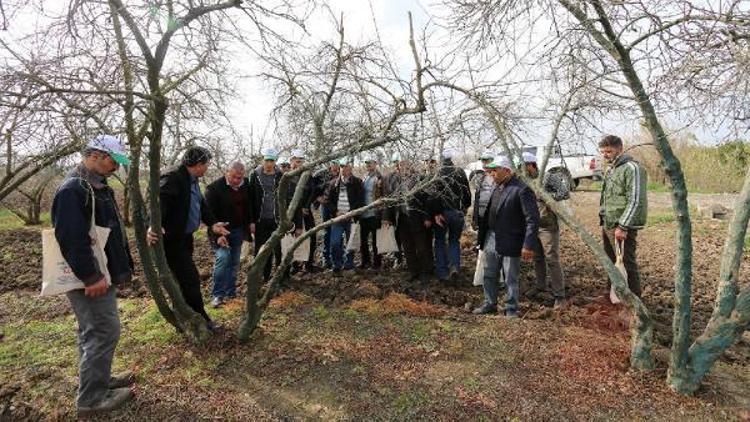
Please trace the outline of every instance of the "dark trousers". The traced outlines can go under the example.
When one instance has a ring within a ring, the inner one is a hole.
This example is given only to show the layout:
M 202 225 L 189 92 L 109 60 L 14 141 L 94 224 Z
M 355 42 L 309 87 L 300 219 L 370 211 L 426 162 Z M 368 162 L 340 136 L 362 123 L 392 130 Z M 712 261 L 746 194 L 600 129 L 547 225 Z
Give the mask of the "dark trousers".
M 256 223 L 255 240 L 255 249 L 254 254 L 256 257 L 262 246 L 262 245 L 266 243 L 278 226 L 275 220 L 271 219 L 261 219 Z M 279 266 L 282 258 L 281 244 L 279 242 L 274 250 L 272 255 L 266 263 L 264 270 L 264 280 L 267 281 L 270 279 L 272 266 L 272 259 L 276 263 L 273 265 Z
M 317 247 L 317 238 L 316 234 L 312 234 L 309 239 L 310 241 L 310 252 L 308 260 L 304 265 L 308 268 L 313 268 L 315 261 L 315 255 Z M 304 230 L 307 231 L 315 227 L 315 220 L 311 210 L 308 215 L 303 215 L 303 220 Z
M 629 288 L 636 296 L 641 297 L 641 286 L 639 269 L 636 260 L 637 236 L 638 232 L 634 230 L 630 230 L 624 243 L 623 250 L 623 261 L 628 277 L 628 284 Z M 603 248 L 613 263 L 616 262 L 615 241 L 614 229 L 602 229 Z M 611 284 L 611 280 L 608 284 L 608 291 Z
M 413 216 L 401 215 L 396 228 L 397 238 L 400 238 L 408 269 L 412 276 L 417 276 L 421 274 L 430 275 L 433 269 L 432 230 L 424 228 L 424 223 L 422 218 Z
M 179 285 L 186 303 L 196 312 L 200 314 L 209 322 L 210 319 L 204 308 L 203 300 L 201 290 L 199 273 L 193 260 L 194 241 L 193 234 L 187 234 L 183 236 L 164 236 L 164 246 L 167 262 L 172 273 Z
M 361 263 L 362 267 L 368 267 L 372 264 L 373 268 L 380 268 L 381 264 L 381 258 L 378 252 L 376 238 L 376 232 L 381 226 L 381 222 L 379 218 L 375 217 L 367 217 L 359 220 L 360 228 L 360 239 L 361 243 L 360 247 L 361 257 Z M 372 251 L 372 260 L 371 262 L 369 243 L 371 237 Z

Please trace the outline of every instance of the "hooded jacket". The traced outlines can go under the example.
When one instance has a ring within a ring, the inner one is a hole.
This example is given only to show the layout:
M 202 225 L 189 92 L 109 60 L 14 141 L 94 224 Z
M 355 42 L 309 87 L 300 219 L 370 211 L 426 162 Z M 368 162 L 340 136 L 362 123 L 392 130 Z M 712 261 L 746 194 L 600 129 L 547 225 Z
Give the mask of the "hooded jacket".
M 627 230 L 637 230 L 644 227 L 647 219 L 647 176 L 642 166 L 627 154 L 622 154 L 612 164 L 604 174 L 602 190 L 600 200 L 600 224 L 606 229 L 612 229 L 618 226 Z

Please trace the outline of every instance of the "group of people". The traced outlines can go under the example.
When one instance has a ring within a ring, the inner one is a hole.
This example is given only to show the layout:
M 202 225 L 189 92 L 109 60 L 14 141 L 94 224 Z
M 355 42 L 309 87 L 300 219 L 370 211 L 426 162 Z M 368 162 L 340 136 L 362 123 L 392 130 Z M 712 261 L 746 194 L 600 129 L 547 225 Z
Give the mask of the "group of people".
M 373 156 L 366 159 L 363 177 L 355 176 L 351 160 L 337 160 L 310 177 L 293 212 L 293 235 L 298 236 L 316 225 L 315 209 L 323 221 L 336 219 L 323 234 L 321 267 L 315 263 L 317 241 L 313 237 L 309 256 L 299 269 L 315 273 L 329 268 L 335 276 L 355 267 L 354 252 L 345 246 L 355 223 L 360 225 L 360 268 L 383 268 L 384 262 L 377 245 L 377 230 L 394 227 L 399 250 L 394 255 L 396 266 L 404 260 L 411 280 L 425 285 L 434 273 L 443 283 L 454 284 L 460 282 L 461 256 L 460 240 L 468 210 L 474 202 L 471 224 L 478 233 L 478 246 L 482 255 L 484 302 L 474 314 L 498 313 L 498 291 L 505 287 L 504 314 L 510 317 L 518 317 L 520 259 L 535 260 L 536 283 L 530 292 L 547 290 L 547 272 L 556 307 L 565 304 L 565 284 L 559 258 L 560 222 L 549 201 L 565 200 L 569 195 L 568 186 L 558 173 L 548 172 L 540 184 L 547 198 L 538 197 L 518 175 L 519 168 L 507 157 L 485 153 L 480 157 L 485 172 L 474 179 L 474 196 L 465 172 L 454 164 L 450 154 L 442 154 L 440 165 L 432 157 L 419 162 L 395 155 L 385 170 Z M 118 138 L 103 134 L 92 140 L 82 152 L 82 162 L 70 172 L 55 194 L 51 214 L 56 236 L 65 259 L 85 288 L 67 292 L 79 325 L 80 381 L 76 406 L 80 415 L 115 409 L 132 397 L 133 373 L 111 375 L 111 363 L 120 333 L 115 289 L 132 278 L 133 264 L 122 219 L 107 177 L 129 162 L 126 148 Z M 264 150 L 263 162 L 248 173 L 243 163 L 231 163 L 221 177 L 207 185 L 204 196 L 198 181 L 207 171 L 212 156 L 206 148 L 192 147 L 185 152 L 179 166 L 161 174 L 159 211 L 162 233 L 149 229 L 146 237 L 151 245 L 163 240 L 166 261 L 188 305 L 205 318 L 208 329 L 216 328 L 204 308 L 199 275 L 193 260 L 194 234 L 204 223 L 215 255 L 212 292 L 213 307 L 236 296 L 236 278 L 243 241 L 253 239 L 256 254 L 278 227 L 280 212 L 276 195 L 283 172 L 301 168 L 306 158 L 303 150 L 293 150 L 288 170 L 277 165 L 278 151 Z M 600 204 L 603 246 L 614 263 L 617 248 L 621 249 L 631 291 L 640 296 L 640 281 L 635 256 L 638 232 L 646 221 L 646 175 L 641 166 L 624 152 L 621 138 L 609 134 L 599 142 L 600 153 L 611 164 L 605 176 Z M 90 228 L 93 224 L 111 229 L 104 249 L 107 269 L 100 268 L 91 246 Z M 525 174 L 534 179 L 539 174 L 534 154 L 523 154 Z M 287 200 L 291 201 L 301 178 L 292 177 Z M 275 266 L 281 262 L 281 247 L 273 251 Z M 269 260 L 263 275 L 269 279 L 273 263 Z M 396 198 L 385 205 L 381 198 Z

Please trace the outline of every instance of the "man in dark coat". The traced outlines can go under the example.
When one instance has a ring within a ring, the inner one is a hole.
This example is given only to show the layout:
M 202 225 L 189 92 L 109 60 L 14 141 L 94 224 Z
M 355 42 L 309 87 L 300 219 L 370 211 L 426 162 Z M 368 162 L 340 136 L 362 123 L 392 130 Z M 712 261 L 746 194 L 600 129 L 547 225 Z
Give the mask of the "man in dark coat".
M 328 168 L 320 170 L 314 174 L 312 179 L 313 193 L 314 200 L 311 207 L 316 208 L 320 206 L 320 213 L 322 222 L 326 222 L 331 218 L 326 208 L 321 206 L 326 188 L 331 181 L 339 177 L 340 171 L 340 166 L 338 160 L 331 163 Z M 323 251 L 322 255 L 323 261 L 323 266 L 327 269 L 332 268 L 331 249 L 331 228 L 329 227 L 324 231 Z
M 78 322 L 80 365 L 80 379 L 76 405 L 80 416 L 117 409 L 133 396 L 130 386 L 134 380 L 132 373 L 112 377 L 111 367 L 114 354 L 120 335 L 120 323 L 118 313 L 116 295 L 117 286 L 130 281 L 133 271 L 133 265 L 124 229 L 113 191 L 107 184 L 106 178 L 115 172 L 120 166 L 129 164 L 126 151 L 120 140 L 110 135 L 101 135 L 89 143 L 82 153 L 84 159 L 66 178 L 55 194 L 51 210 L 52 225 L 63 256 L 75 276 L 84 283 L 85 288 L 70 291 L 66 293 Z M 103 249 L 107 259 L 106 269 L 100 267 L 94 255 L 90 230 L 92 224 L 110 229 L 109 237 Z
M 353 175 L 351 163 L 343 160 L 340 163 L 340 177 L 330 181 L 323 196 L 323 206 L 330 218 L 335 218 L 350 211 L 364 206 L 364 189 L 362 180 Z M 349 239 L 351 235 L 352 218 L 345 221 L 339 222 L 330 226 L 333 275 L 340 275 L 342 268 L 346 270 L 353 269 L 354 265 L 353 251 L 345 251 Z M 344 263 L 344 254 L 347 258 Z
M 205 311 L 200 285 L 200 279 L 198 271 L 193 260 L 194 240 L 194 232 L 199 229 L 201 222 L 208 226 L 213 234 L 218 236 L 217 245 L 226 246 L 229 232 L 225 227 L 226 223 L 217 221 L 200 190 L 199 180 L 206 172 L 211 155 L 207 149 L 200 147 L 190 147 L 184 154 L 180 165 L 162 174 L 160 181 L 160 197 L 161 221 L 164 234 L 164 248 L 168 265 L 180 288 L 186 302 L 193 310 L 203 316 L 209 329 L 213 330 L 215 326 Z M 149 243 L 154 244 L 158 239 L 155 233 L 149 228 Z
M 250 231 L 251 214 L 249 181 L 245 176 L 245 166 L 239 162 L 235 162 L 228 167 L 224 175 L 206 187 L 206 202 L 212 213 L 218 221 L 227 223 L 226 227 L 229 231 L 226 247 L 222 247 L 216 242 L 220 239 L 209 230 L 209 237 L 215 257 L 213 274 L 212 307 L 219 307 L 226 300 L 236 297 L 236 279 L 243 242 L 251 238 Z
M 474 310 L 475 314 L 497 313 L 498 282 L 501 276 L 506 287 L 505 316 L 518 317 L 518 307 L 520 260 L 532 260 L 537 243 L 539 214 L 535 196 L 529 187 L 514 175 L 512 162 L 506 157 L 498 157 L 486 167 L 495 181 L 496 186 L 479 227 L 479 244 L 484 254 L 485 260 L 483 285 L 485 300 L 482 306 Z
M 262 246 L 266 243 L 278 226 L 279 214 L 276 204 L 276 193 L 281 178 L 283 174 L 276 164 L 279 152 L 272 148 L 268 148 L 263 153 L 263 163 L 256 168 L 252 173 L 249 180 L 250 188 L 250 208 L 251 230 L 255 240 L 255 255 L 257 256 Z M 280 265 L 282 257 L 280 242 L 274 249 L 273 254 L 276 266 Z M 264 268 L 264 280 L 270 280 L 272 266 L 272 261 L 270 257 Z
M 303 188 L 303 193 L 299 205 L 295 211 L 293 222 L 298 236 L 303 231 L 312 229 L 315 225 L 315 220 L 311 208 L 314 201 L 315 180 L 311 177 Z M 309 237 L 310 243 L 310 250 L 307 261 L 304 265 L 306 271 L 309 273 L 317 272 L 321 269 L 315 265 L 315 254 L 317 246 L 317 236 L 314 234 Z M 302 166 L 306 158 L 303 150 L 299 149 L 295 149 L 291 151 L 291 166 L 290 170 L 295 170 Z M 294 196 L 295 191 L 301 177 L 300 174 L 290 180 L 289 187 L 287 193 L 287 203 L 290 204 Z

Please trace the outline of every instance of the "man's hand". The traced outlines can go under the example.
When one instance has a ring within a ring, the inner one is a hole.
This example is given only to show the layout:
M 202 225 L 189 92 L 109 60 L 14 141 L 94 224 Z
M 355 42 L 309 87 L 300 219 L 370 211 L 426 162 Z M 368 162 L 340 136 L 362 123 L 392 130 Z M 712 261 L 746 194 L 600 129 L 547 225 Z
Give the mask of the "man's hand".
M 381 225 L 382 228 L 386 229 L 390 227 L 392 223 L 390 221 L 386 220 L 382 220 Z
M 439 214 L 434 217 L 435 221 L 436 224 L 441 227 L 445 227 L 446 220 L 444 216 L 441 214 Z
M 219 222 L 214 224 L 213 224 L 211 228 L 213 233 L 218 235 L 221 236 L 225 236 L 230 234 L 230 232 L 224 227 L 230 223 L 224 222 Z
M 310 210 L 306 208 L 302 208 L 302 212 L 304 216 L 306 216 L 310 215 Z
M 251 223 L 250 226 L 250 233 L 253 235 L 255 235 L 256 231 L 256 225 L 255 223 Z
M 615 239 L 618 241 L 625 241 L 628 235 L 628 234 L 627 230 L 622 229 L 618 226 L 615 230 L 614 235 L 615 233 Z
M 85 287 L 85 294 L 87 297 L 94 298 L 102 296 L 106 294 L 109 287 L 106 277 L 103 276 L 100 280 L 93 284 Z
M 222 236 L 217 239 L 217 243 L 220 247 L 224 248 L 228 248 L 229 246 L 229 244 L 227 238 L 224 236 Z
M 424 226 L 426 229 L 430 229 L 432 226 L 432 221 L 428 220 L 424 220 Z
M 521 253 L 523 260 L 528 261 L 532 260 L 534 256 L 534 251 L 530 249 L 523 247 Z
M 147 231 L 147 243 L 151 246 L 152 246 L 158 242 L 159 238 L 159 236 L 149 227 Z M 161 230 L 163 236 L 165 232 L 163 228 Z

